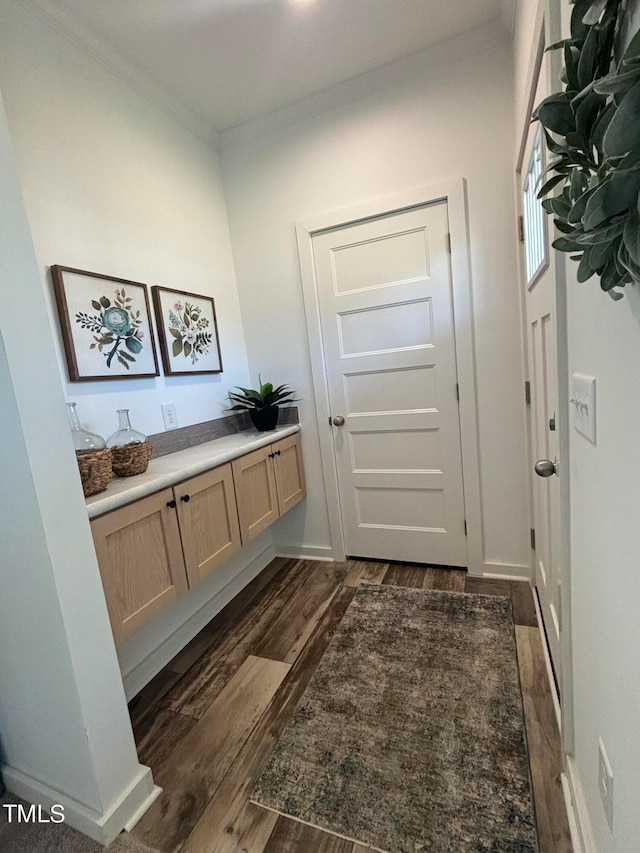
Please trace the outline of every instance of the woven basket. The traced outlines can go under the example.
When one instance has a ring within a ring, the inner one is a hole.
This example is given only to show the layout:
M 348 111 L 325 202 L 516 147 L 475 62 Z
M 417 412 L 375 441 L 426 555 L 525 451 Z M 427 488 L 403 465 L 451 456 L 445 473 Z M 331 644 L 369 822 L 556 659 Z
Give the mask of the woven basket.
M 76 454 L 84 495 L 88 497 L 103 491 L 106 489 L 112 477 L 112 452 L 108 449 Z
M 153 446 L 149 441 L 140 443 L 127 445 L 123 447 L 112 448 L 113 464 L 113 473 L 120 477 L 125 477 L 137 475 L 146 471 L 153 451 Z

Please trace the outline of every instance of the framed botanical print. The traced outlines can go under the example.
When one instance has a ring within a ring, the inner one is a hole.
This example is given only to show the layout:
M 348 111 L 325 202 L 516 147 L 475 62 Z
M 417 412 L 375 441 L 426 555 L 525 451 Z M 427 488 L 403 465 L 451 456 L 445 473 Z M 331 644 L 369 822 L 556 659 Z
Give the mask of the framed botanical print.
M 147 286 L 140 283 L 54 264 L 51 269 L 55 297 L 59 316 L 70 382 L 152 377 L 159 375 L 158 365 L 151 322 Z
M 167 288 L 154 286 L 152 292 L 157 327 L 165 375 L 183 375 L 221 373 L 223 369 L 218 334 L 214 299 L 208 297 Z

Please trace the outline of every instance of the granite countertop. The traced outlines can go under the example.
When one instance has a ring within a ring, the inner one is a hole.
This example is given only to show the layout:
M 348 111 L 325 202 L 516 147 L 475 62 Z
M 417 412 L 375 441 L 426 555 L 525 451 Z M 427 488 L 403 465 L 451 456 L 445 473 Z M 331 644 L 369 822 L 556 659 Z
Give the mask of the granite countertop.
M 294 424 L 280 427 L 268 432 L 259 432 L 255 429 L 225 436 L 187 449 L 168 454 L 157 459 L 152 458 L 145 473 L 126 478 L 114 477 L 106 490 L 86 499 L 89 518 L 96 517 L 218 466 L 299 431 L 301 426 Z

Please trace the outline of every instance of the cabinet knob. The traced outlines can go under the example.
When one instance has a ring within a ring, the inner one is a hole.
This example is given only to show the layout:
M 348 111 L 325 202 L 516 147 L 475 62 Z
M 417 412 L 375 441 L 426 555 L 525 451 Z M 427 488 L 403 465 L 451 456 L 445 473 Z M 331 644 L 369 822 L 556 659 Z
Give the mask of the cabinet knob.
M 188 503 L 190 499 L 190 495 L 188 494 L 181 496 L 181 501 Z
M 275 454 L 279 456 L 280 454 L 281 456 L 281 452 L 282 451 L 279 450 L 275 451 Z
M 269 455 L 269 458 L 273 458 L 275 457 L 275 453 L 273 452 L 272 451 Z
M 176 506 L 176 502 L 175 500 L 171 500 L 167 502 L 167 507 L 170 508 L 175 508 Z

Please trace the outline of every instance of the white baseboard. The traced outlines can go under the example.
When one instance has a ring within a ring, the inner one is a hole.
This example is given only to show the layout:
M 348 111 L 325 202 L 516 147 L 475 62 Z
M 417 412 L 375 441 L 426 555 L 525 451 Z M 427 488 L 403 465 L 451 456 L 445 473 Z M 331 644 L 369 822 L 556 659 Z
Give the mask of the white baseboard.
M 486 561 L 482 563 L 481 572 L 477 573 L 471 570 L 469 572 L 470 576 L 482 577 L 488 579 L 494 579 L 530 582 L 531 578 L 531 567 L 528 565 Z
M 333 549 L 329 546 L 308 546 L 304 545 L 294 546 L 287 546 L 275 544 L 276 556 L 291 559 L 301 559 L 323 561 L 334 561 L 334 554 Z
M 565 755 L 565 772 L 562 777 L 573 845 L 575 853 L 598 853 L 594 839 L 585 796 L 574 759 L 569 755 Z
M 214 616 L 218 613 L 272 561 L 276 555 L 272 546 L 268 545 L 209 599 L 204 603 L 175 630 L 154 647 L 147 655 L 128 671 L 122 673 L 125 693 L 128 702 L 132 698 L 183 649 L 185 645 L 197 635 Z
M 103 845 L 109 845 L 126 826 L 135 818 L 139 819 L 159 795 L 161 789 L 154 785 L 151 770 L 143 765 L 139 765 L 137 774 L 120 796 L 104 814 L 97 813 L 82 804 L 11 767 L 2 765 L 2 774 L 7 790 L 30 803 L 42 805 L 48 812 L 54 804 L 64 806 L 65 823 Z

